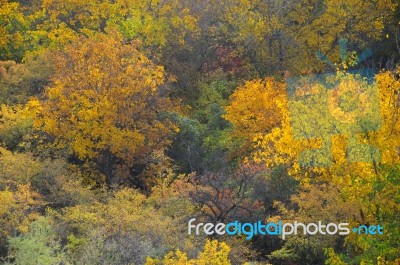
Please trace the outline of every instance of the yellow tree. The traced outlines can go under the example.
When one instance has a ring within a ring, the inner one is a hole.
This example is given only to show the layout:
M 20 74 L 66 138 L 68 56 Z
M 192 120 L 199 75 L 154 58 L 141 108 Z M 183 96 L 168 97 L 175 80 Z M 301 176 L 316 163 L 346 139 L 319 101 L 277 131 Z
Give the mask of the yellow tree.
M 166 113 L 175 109 L 167 96 L 166 87 L 160 88 L 165 82 L 165 75 L 163 67 L 156 65 L 138 51 L 134 43 L 125 44 L 116 36 L 97 35 L 91 38 L 83 38 L 66 48 L 65 52 L 55 53 L 56 72 L 52 78 L 52 85 L 47 88 L 43 99 L 34 99 L 28 104 L 36 114 L 34 125 L 36 129 L 41 130 L 54 137 L 54 144 L 58 147 L 65 148 L 82 160 L 92 159 L 97 162 L 109 182 L 113 174 L 113 165 L 117 162 L 122 163 L 128 167 L 141 162 L 151 151 L 164 148 L 169 142 L 167 137 L 178 128 L 169 120 Z
M 288 166 L 290 175 L 300 181 L 298 195 L 292 197 L 292 203 L 298 206 L 297 210 L 281 207 L 282 218 L 308 221 L 335 218 L 341 214 L 343 219 L 347 219 L 352 225 L 384 223 L 391 230 L 387 232 L 389 236 L 378 238 L 349 236 L 346 240 L 349 248 L 361 249 L 361 255 L 364 260 L 375 260 L 380 252 L 388 260 L 393 260 L 395 245 L 390 237 L 396 238 L 398 231 L 394 224 L 398 221 L 398 190 L 396 177 L 398 173 L 399 119 L 399 102 L 398 98 L 399 84 L 396 71 L 380 73 L 376 77 L 377 82 L 371 84 L 355 75 L 340 73 L 331 77 L 333 89 L 327 89 L 314 79 L 315 83 L 303 81 L 294 93 L 298 100 L 291 99 L 283 109 L 280 123 L 269 131 L 261 132 L 254 138 L 255 150 L 250 157 L 270 167 L 281 165 Z M 295 238 L 289 240 L 287 246 L 299 245 L 301 249 L 309 245 L 322 253 L 321 247 L 332 245 L 325 239 L 317 237 L 305 244 Z M 251 105 L 250 110 L 266 116 L 272 115 L 272 109 L 262 113 L 257 105 Z M 303 168 L 299 166 L 301 158 L 312 159 L 315 163 Z M 312 152 L 302 153 L 306 149 L 319 149 L 320 153 L 311 157 Z M 253 102 L 261 102 L 263 98 L 261 93 Z M 382 158 L 381 162 L 375 150 L 379 150 Z M 288 95 L 292 92 L 288 88 Z M 277 251 L 275 255 L 282 254 Z M 325 205 L 320 204 L 324 201 Z
M 305 148 L 323 148 L 321 141 L 329 139 L 330 143 L 329 150 L 332 161 L 331 167 L 313 168 L 312 171 L 332 176 L 332 171 L 341 176 L 347 175 L 351 172 L 358 172 L 360 176 L 368 176 L 377 174 L 377 167 L 380 163 L 392 165 L 398 163 L 399 157 L 397 150 L 399 143 L 399 106 L 398 97 L 399 83 L 396 77 L 396 72 L 384 72 L 376 75 L 376 83 L 369 85 L 363 80 L 359 80 L 355 75 L 339 73 L 334 77 L 336 85 L 335 89 L 325 89 L 316 83 L 308 87 L 301 87 L 294 93 L 304 99 L 296 101 L 291 100 L 289 105 L 285 104 L 282 113 L 281 124 L 266 132 L 254 131 L 258 137 L 253 138 L 256 147 L 253 156 L 256 160 L 263 161 L 268 165 L 287 164 L 293 164 L 294 173 L 299 169 L 298 164 L 299 155 Z M 372 162 L 361 159 L 351 161 L 352 151 L 348 146 L 359 144 L 375 146 L 381 154 L 381 160 L 375 156 Z M 257 106 L 251 106 L 251 111 L 258 111 L 259 115 L 263 115 Z M 265 110 L 264 115 L 270 116 L 271 110 Z M 304 171 L 300 171 L 300 178 L 304 178 Z M 358 127 L 350 132 L 352 126 Z M 308 138 L 301 136 L 301 134 L 308 135 Z M 258 97 L 258 101 L 262 101 L 262 97 Z
M 284 83 L 279 82 L 272 78 L 267 78 L 263 80 L 259 79 L 246 82 L 243 86 L 239 87 L 230 97 L 230 103 L 225 108 L 226 113 L 223 117 L 234 125 L 233 136 L 245 139 L 246 143 L 251 143 L 257 135 L 271 132 L 274 128 L 281 127 L 287 103 L 285 87 Z

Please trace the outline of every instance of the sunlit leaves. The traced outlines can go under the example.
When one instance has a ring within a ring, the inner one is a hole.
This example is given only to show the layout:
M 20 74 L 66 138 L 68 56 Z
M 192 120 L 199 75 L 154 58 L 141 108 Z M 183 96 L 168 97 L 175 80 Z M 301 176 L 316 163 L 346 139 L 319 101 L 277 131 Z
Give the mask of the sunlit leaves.
M 203 265 L 230 265 L 231 263 L 229 259 L 230 247 L 226 243 L 215 240 L 207 240 L 204 247 L 204 250 L 198 254 L 198 259 L 189 259 L 186 253 L 181 252 L 179 249 L 174 252 L 170 252 L 165 256 L 163 260 L 155 259 L 148 257 L 145 264 L 148 265 Z
M 170 100 L 162 95 L 159 88 L 165 81 L 165 76 L 163 68 L 154 64 L 136 49 L 135 44 L 124 44 L 116 37 L 99 35 L 92 38 L 82 40 L 67 48 L 65 53 L 56 53 L 57 69 L 53 79 L 53 85 L 47 89 L 45 99 L 41 101 L 32 100 L 30 105 L 39 112 L 35 122 L 35 127 L 56 137 L 56 143 L 61 147 L 67 146 L 71 152 L 77 155 L 81 159 L 98 157 L 103 151 L 107 151 L 131 165 L 136 159 L 143 157 L 152 150 L 166 145 L 169 133 L 176 129 L 171 122 L 161 117 L 164 112 L 173 109 Z
M 247 82 L 235 91 L 230 98 L 230 104 L 225 107 L 226 113 L 224 117 L 234 125 L 233 135 L 237 137 L 243 138 L 249 141 L 253 141 L 258 134 L 263 134 L 268 133 L 281 126 L 283 121 L 285 112 L 287 107 L 287 102 L 284 84 L 271 78 L 268 78 L 264 80 L 255 80 Z

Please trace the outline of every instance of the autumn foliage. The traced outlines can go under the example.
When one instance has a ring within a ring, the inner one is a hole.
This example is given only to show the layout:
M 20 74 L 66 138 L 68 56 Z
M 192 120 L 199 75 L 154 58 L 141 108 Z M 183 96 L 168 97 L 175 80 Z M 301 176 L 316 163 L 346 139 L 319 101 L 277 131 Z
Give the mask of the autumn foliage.
M 42 0 L 26 1 L 0 0 L 0 263 L 23 265 L 99 264 L 194 265 L 263 264 L 366 264 L 390 265 L 400 263 L 400 165 L 400 8 L 397 0 L 328 0 L 208 0 Z M 301 233 L 287 237 L 257 234 L 247 241 L 245 235 L 188 234 L 188 221 L 194 218 L 198 223 L 259 222 L 348 223 L 350 227 L 381 225 L 385 231 L 382 235 L 352 232 L 347 235 L 305 235 Z

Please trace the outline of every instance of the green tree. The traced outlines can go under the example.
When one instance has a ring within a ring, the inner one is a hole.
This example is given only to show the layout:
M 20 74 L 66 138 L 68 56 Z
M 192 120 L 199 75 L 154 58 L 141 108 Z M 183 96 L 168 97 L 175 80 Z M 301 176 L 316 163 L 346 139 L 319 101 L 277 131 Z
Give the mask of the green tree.
M 49 220 L 45 217 L 40 217 L 38 220 L 30 224 L 29 228 L 29 232 L 9 239 L 10 254 L 9 254 L 8 258 L 14 261 L 10 264 L 21 265 L 29 265 L 36 264 L 45 265 L 66 264 L 65 254 L 62 249 L 56 233 Z

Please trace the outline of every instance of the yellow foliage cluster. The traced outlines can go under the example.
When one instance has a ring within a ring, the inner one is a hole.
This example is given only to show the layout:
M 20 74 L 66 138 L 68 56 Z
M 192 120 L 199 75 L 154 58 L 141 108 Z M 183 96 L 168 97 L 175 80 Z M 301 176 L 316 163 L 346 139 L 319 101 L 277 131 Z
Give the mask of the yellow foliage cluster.
M 244 85 L 235 90 L 235 91 L 230 98 L 230 104 L 225 108 L 226 112 L 224 118 L 231 122 L 234 126 L 235 134 L 241 137 L 251 140 L 259 133 L 268 133 L 274 128 L 282 126 L 284 112 L 287 105 L 287 101 L 284 84 L 275 80 L 272 78 L 268 78 L 263 80 L 259 79 L 246 82 Z
M 398 97 L 400 85 L 395 73 L 389 72 L 383 72 L 376 75 L 376 84 L 379 95 L 380 104 L 381 127 L 378 131 L 359 132 L 357 139 L 360 143 L 369 144 L 378 148 L 382 154 L 382 160 L 371 162 L 349 162 L 346 146 L 348 139 L 346 135 L 329 135 L 331 143 L 332 165 L 325 167 L 314 167 L 304 168 L 299 165 L 299 155 L 303 150 L 313 148 L 321 148 L 323 139 L 314 138 L 302 140 L 295 139 L 291 125 L 288 107 L 285 103 L 280 109 L 277 105 L 271 105 L 278 100 L 267 101 L 271 106 L 262 108 L 258 105 L 265 103 L 264 95 L 269 95 L 268 92 L 259 93 L 251 86 L 247 85 L 238 89 L 232 98 L 231 105 L 227 107 L 227 117 L 235 125 L 233 134 L 241 135 L 255 135 L 253 140 L 253 154 L 247 158 L 271 167 L 278 165 L 284 165 L 289 166 L 289 174 L 300 181 L 302 189 L 307 190 L 313 188 L 311 184 L 319 181 L 331 183 L 340 189 L 343 199 L 350 202 L 358 202 L 359 198 L 374 192 L 375 185 L 384 181 L 384 177 L 378 174 L 378 163 L 396 165 L 399 160 L 398 148 L 400 136 L 399 113 L 400 109 Z M 269 130 L 261 131 L 268 123 L 261 124 L 257 122 L 252 123 L 251 126 L 242 126 L 248 114 L 254 117 L 263 116 L 268 118 L 273 117 L 279 118 L 276 123 L 269 126 Z M 374 213 L 383 201 L 376 200 L 364 205 L 359 205 L 364 212 Z M 385 209 L 389 211 L 396 211 L 397 207 L 392 200 L 387 200 Z M 319 113 L 315 112 L 310 118 L 323 120 L 328 123 L 331 121 L 319 117 Z M 233 115 L 231 108 L 235 104 L 235 109 L 241 110 L 243 115 Z M 355 86 L 352 78 L 349 83 L 340 83 L 341 86 Z M 370 215 L 364 219 L 373 222 L 375 215 Z M 386 190 L 393 197 L 396 188 Z M 278 89 L 284 85 L 275 83 Z M 250 130 L 243 134 L 244 128 Z M 358 106 L 361 100 L 356 100 Z M 340 119 L 351 118 L 346 116 Z M 240 101 L 237 95 L 241 95 Z M 344 77 L 340 77 L 342 82 Z M 247 95 L 247 99 L 243 95 Z
M 63 48 L 75 40 L 82 34 L 91 36 L 99 32 L 106 32 L 117 29 L 127 40 L 137 39 L 142 41 L 145 47 L 161 47 L 170 42 L 175 42 L 179 44 L 184 44 L 186 36 L 197 32 L 197 18 L 179 1 L 175 0 L 161 1 L 119 0 L 115 1 L 93 0 L 88 1 L 66 0 L 41 0 L 26 12 L 24 5 L 14 2 L 5 1 L 0 8 L 0 35 L 5 37 L 0 39 L 0 50 L 5 52 L 4 56 L 10 56 L 17 51 L 21 52 L 20 56 L 24 56 L 23 52 L 32 47 L 36 48 L 30 53 L 37 54 L 48 48 Z M 25 47 L 25 40 L 29 40 L 31 47 Z
M 313 138 L 305 140 L 295 139 L 292 129 L 287 100 L 287 96 L 284 89 L 285 85 L 281 83 L 268 81 L 269 87 L 255 80 L 238 89 L 231 98 L 231 103 L 226 108 L 225 118 L 234 123 L 234 134 L 238 136 L 254 142 L 254 153 L 252 158 L 256 161 L 265 163 L 270 166 L 281 164 L 292 164 L 295 173 L 298 168 L 297 157 L 302 150 L 309 148 L 316 148 L 321 147 L 321 139 Z M 365 134 L 359 133 L 357 140 L 361 143 L 367 143 L 377 146 L 382 154 L 382 163 L 398 163 L 399 155 L 394 147 L 399 146 L 399 105 L 398 96 L 400 84 L 393 72 L 383 72 L 376 75 L 376 83 L 380 101 L 380 113 L 382 124 L 379 130 L 369 132 Z M 346 136 L 337 136 L 332 137 L 333 144 L 332 148 L 335 167 L 343 168 L 346 164 L 345 151 Z M 371 105 L 362 103 L 368 103 L 369 98 L 363 93 L 357 98 L 353 100 L 357 107 L 355 111 L 361 111 L 363 115 Z M 327 100 L 319 104 L 326 103 L 333 114 L 340 107 L 335 100 L 343 95 L 330 95 Z M 340 86 L 342 89 L 341 93 L 353 92 L 356 85 L 353 78 L 348 82 L 341 80 Z M 354 120 L 353 112 L 342 112 L 334 117 L 342 122 Z M 322 120 L 329 124 L 323 117 L 319 117 L 320 113 L 316 113 L 308 118 Z M 369 170 L 371 167 L 362 162 L 364 170 Z M 293 115 L 302 115 L 302 113 L 296 113 Z
M 163 260 L 155 259 L 148 257 L 146 261 L 145 265 L 230 265 L 231 263 L 229 259 L 230 247 L 226 243 L 215 240 L 207 240 L 204 247 L 203 251 L 199 253 L 197 259 L 188 259 L 187 255 L 179 250 L 169 252 L 164 258 Z
M 384 72 L 377 75 L 377 82 L 379 90 L 381 116 L 383 121 L 381 129 L 376 134 L 372 136 L 373 138 L 372 142 L 378 145 L 382 153 L 382 163 L 389 164 L 395 164 L 400 162 L 400 153 L 396 150 L 400 145 L 400 103 L 399 99 L 400 89 L 400 81 L 396 76 L 400 69 L 398 69 L 394 72 Z
M 0 222 L 1 226 L 0 235 L 0 239 L 2 242 L 5 238 L 13 235 L 17 232 L 26 232 L 31 222 L 37 219 L 40 215 L 38 211 L 41 206 L 43 206 L 43 202 L 40 194 L 32 190 L 30 184 L 18 185 L 15 191 L 6 188 L 0 192 Z
M 55 55 L 57 69 L 53 79 L 53 85 L 46 89 L 46 96 L 44 100 L 34 99 L 29 103 L 32 112 L 36 114 L 34 126 L 39 129 L 57 138 L 57 147 L 68 147 L 70 151 L 82 159 L 98 157 L 103 151 L 108 151 L 117 157 L 131 164 L 135 160 L 144 156 L 154 149 L 158 149 L 167 144 L 167 136 L 177 128 L 167 119 L 162 120 L 158 117 L 162 112 L 173 110 L 172 104 L 168 98 L 159 96 L 159 86 L 165 82 L 165 76 L 163 68 L 154 64 L 135 48 L 135 44 L 125 44 L 117 37 L 107 37 L 103 35 L 98 35 L 92 38 L 83 39 L 68 47 L 65 52 Z

